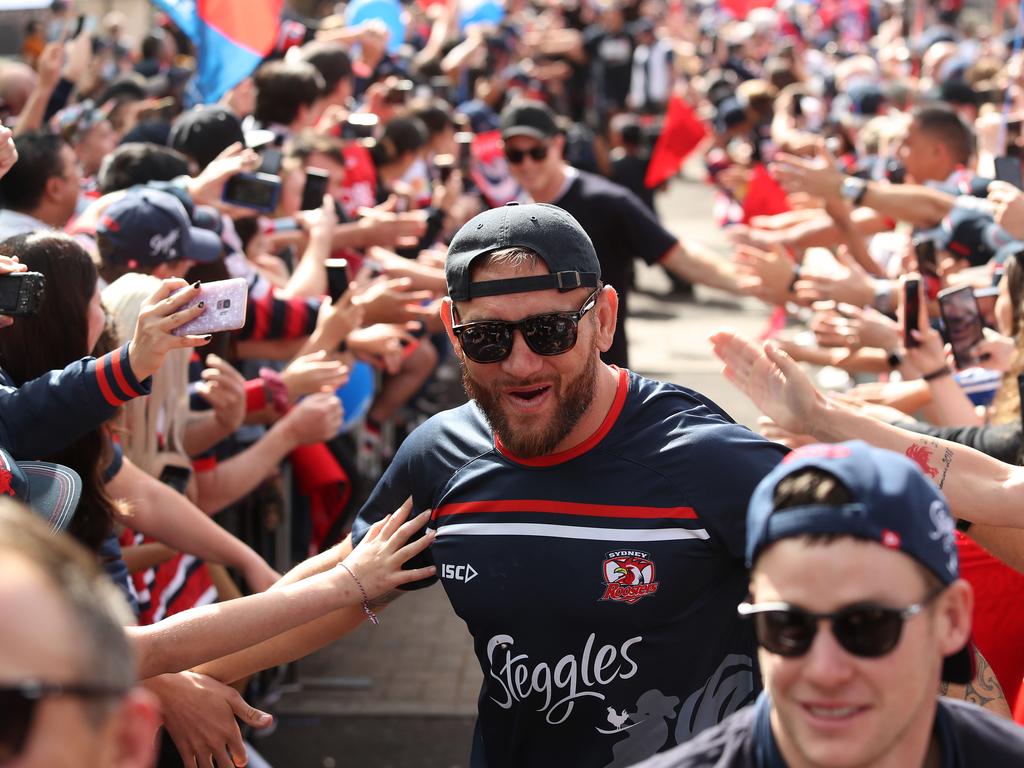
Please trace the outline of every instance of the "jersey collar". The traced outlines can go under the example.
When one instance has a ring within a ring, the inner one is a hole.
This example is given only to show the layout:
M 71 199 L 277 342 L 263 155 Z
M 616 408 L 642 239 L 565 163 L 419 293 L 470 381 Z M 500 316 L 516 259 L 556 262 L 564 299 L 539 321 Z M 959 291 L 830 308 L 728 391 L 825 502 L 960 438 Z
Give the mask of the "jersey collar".
M 504 447 L 496 434 L 494 436 L 495 447 L 499 453 L 510 460 L 523 465 L 535 467 L 549 467 L 569 461 L 584 454 L 596 446 L 608 433 L 614 425 L 623 408 L 629 387 L 629 377 L 627 369 L 610 366 L 618 372 L 618 380 L 616 392 L 612 405 L 598 429 L 585 440 L 573 447 L 560 452 L 533 458 L 524 458 L 514 455 Z

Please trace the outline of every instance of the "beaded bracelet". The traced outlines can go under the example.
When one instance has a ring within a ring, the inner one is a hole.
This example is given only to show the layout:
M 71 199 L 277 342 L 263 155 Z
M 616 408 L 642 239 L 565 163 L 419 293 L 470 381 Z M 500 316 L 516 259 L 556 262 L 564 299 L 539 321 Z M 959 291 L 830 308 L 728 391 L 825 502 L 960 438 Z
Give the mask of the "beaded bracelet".
M 364 611 L 372 624 L 379 625 L 379 619 L 369 606 L 369 598 L 363 586 L 351 569 L 343 562 L 339 562 L 339 565 L 346 570 L 355 582 L 363 597 L 362 606 Z

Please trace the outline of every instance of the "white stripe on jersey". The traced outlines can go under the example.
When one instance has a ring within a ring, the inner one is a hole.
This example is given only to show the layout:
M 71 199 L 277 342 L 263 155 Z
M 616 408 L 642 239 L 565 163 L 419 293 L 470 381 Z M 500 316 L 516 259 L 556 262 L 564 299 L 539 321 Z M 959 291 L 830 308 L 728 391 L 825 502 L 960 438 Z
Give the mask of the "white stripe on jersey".
M 542 536 L 547 537 L 610 541 L 655 541 L 701 539 L 707 541 L 710 537 L 705 529 L 664 528 L 660 529 L 630 529 L 586 527 L 565 525 L 514 523 L 485 523 L 443 525 L 437 529 L 437 536 L 460 535 Z

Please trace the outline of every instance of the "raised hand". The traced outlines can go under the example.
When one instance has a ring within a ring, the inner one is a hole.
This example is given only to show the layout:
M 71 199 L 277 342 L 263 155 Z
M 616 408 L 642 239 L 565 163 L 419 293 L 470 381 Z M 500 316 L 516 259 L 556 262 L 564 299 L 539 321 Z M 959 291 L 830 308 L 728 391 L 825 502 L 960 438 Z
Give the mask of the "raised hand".
M 434 529 L 428 530 L 411 543 L 410 539 L 426 525 L 430 517 L 430 509 L 409 520 L 413 502 L 410 497 L 397 511 L 374 524 L 360 543 L 343 562 L 355 575 L 371 600 L 384 594 L 404 584 L 429 578 L 435 574 L 436 569 L 433 565 L 414 569 L 403 570 L 404 564 L 424 551 L 432 544 L 436 534 Z
M 799 434 L 810 433 L 817 409 L 825 407 L 825 399 L 816 389 L 808 376 L 793 359 L 770 341 L 759 347 L 732 331 L 718 331 L 710 337 L 714 352 L 725 365 L 723 372 L 727 379 L 740 389 L 759 409 L 785 430 Z
M 132 371 L 140 381 L 150 376 L 158 370 L 168 352 L 174 349 L 197 347 L 207 344 L 211 336 L 176 336 L 171 331 L 201 315 L 205 308 L 201 302 L 190 308 L 182 309 L 198 294 L 200 285 L 198 281 L 191 285 L 179 277 L 163 280 L 161 286 L 142 304 L 129 348 L 129 359 Z

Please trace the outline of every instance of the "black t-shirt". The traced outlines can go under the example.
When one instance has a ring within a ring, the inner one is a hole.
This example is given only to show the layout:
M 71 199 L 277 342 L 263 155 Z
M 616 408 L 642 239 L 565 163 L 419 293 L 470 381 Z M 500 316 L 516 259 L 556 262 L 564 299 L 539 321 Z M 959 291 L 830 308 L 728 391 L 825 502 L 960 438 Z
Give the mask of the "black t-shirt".
M 433 563 L 455 612 L 466 622 L 484 675 L 471 765 L 475 768 L 582 766 L 623 768 L 689 738 L 754 699 L 759 686 L 753 629 L 737 617 L 736 607 L 746 594 L 748 577 L 743 560 L 747 501 L 757 483 L 780 461 L 786 450 L 737 425 L 713 403 L 694 391 L 619 370 L 615 402 L 598 432 L 575 449 L 534 459 L 515 458 L 496 440 L 475 402 L 430 418 L 405 441 L 353 524 L 353 542 L 359 542 L 371 525 L 412 496 L 414 513 L 431 508 L 436 541 L 411 567 Z
M 737 712 L 716 726 L 702 732 L 689 742 L 638 764 L 633 768 L 786 768 L 768 724 L 768 697 L 763 693 L 756 703 Z M 942 768 L 1007 768 L 1024 764 L 1024 729 L 973 704 L 946 698 L 939 698 L 934 731 L 939 740 Z
M 633 258 L 639 258 L 652 265 L 662 259 L 677 242 L 677 238 L 664 228 L 650 209 L 635 195 L 627 189 L 600 176 L 580 171 L 563 196 L 552 202 L 574 216 L 593 241 L 601 266 L 603 283 L 612 285 L 618 292 L 620 299 L 619 320 L 612 349 L 603 358 L 607 363 L 628 367 L 624 319 L 628 310 L 628 294 L 634 282 Z
M 595 24 L 584 32 L 584 46 L 590 57 L 594 81 L 595 95 L 602 112 L 612 108 L 622 108 L 625 104 L 631 82 L 631 67 L 634 44 L 632 39 L 625 31 L 611 32 Z

